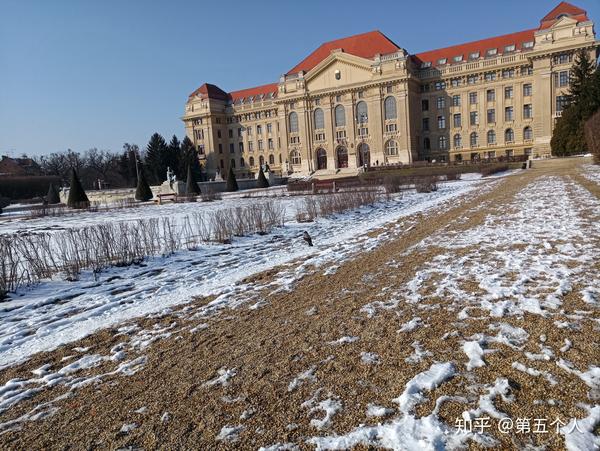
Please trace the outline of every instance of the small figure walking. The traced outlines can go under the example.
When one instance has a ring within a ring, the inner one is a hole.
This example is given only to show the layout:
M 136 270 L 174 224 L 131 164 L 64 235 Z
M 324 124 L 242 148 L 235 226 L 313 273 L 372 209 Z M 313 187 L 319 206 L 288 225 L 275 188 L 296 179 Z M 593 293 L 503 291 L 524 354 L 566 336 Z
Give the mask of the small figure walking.
M 307 231 L 304 231 L 303 234 L 303 238 L 307 243 L 309 246 L 313 246 L 312 239 L 310 235 L 309 235 Z

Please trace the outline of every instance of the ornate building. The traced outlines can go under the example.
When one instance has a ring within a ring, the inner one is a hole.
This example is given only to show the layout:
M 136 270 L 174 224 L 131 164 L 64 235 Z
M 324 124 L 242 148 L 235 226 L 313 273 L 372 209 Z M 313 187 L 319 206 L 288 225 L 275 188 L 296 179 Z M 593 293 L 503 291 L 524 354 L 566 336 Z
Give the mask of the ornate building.
M 362 166 L 407 163 L 419 160 L 448 161 L 522 155 L 542 156 L 550 154 L 550 141 L 555 120 L 561 114 L 569 84 L 570 70 L 577 50 L 583 48 L 596 60 L 600 43 L 596 40 L 593 25 L 585 11 L 563 1 L 541 20 L 538 28 L 412 55 L 377 30 L 325 43 L 280 78 L 278 83 L 227 93 L 215 85 L 204 84 L 189 96 L 183 118 L 187 134 L 197 147 L 199 158 L 209 173 L 224 172 L 232 166 L 238 175 L 254 175 L 262 164 L 277 172 L 322 176 L 338 173 L 355 174 Z

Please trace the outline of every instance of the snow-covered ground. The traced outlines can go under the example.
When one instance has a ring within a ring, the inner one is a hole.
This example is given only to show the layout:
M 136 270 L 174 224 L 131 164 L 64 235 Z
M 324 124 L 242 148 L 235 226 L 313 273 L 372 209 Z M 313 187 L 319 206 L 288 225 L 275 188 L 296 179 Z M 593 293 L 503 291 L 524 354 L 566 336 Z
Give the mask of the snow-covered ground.
M 99 274 L 84 272 L 77 282 L 51 280 L 21 291 L 0 305 L 0 319 L 3 325 L 0 335 L 0 368 L 19 362 L 40 351 L 47 351 L 90 334 L 99 329 L 115 325 L 129 319 L 165 311 L 174 306 L 191 301 L 195 297 L 214 295 L 216 299 L 206 306 L 201 314 L 206 315 L 225 306 L 232 307 L 246 300 L 247 287 L 236 283 L 253 274 L 300 259 L 304 262 L 291 274 L 286 273 L 273 283 L 273 289 L 284 289 L 310 267 L 322 267 L 331 272 L 344 260 L 357 253 L 377 246 L 387 238 L 386 233 L 370 238 L 363 234 L 368 231 L 412 214 L 434 208 L 475 190 L 491 189 L 496 182 L 491 178 L 484 180 L 470 180 L 442 184 L 437 192 L 426 194 L 407 192 L 387 202 L 328 218 L 320 218 L 312 223 L 298 224 L 294 218 L 297 198 L 285 198 L 287 223 L 269 235 L 236 238 L 232 245 L 205 245 L 194 251 L 181 251 L 168 258 L 158 257 L 150 258 L 141 265 L 109 269 Z M 182 217 L 198 209 L 228 208 L 247 203 L 247 198 L 206 204 L 176 204 L 135 209 L 126 209 L 102 214 L 86 213 L 70 217 L 46 218 L 25 221 L 2 223 L 0 233 L 17 232 L 31 232 L 68 227 L 79 227 L 102 221 L 128 221 L 146 217 L 167 216 L 173 218 Z M 315 244 L 313 248 L 305 246 L 300 237 L 304 230 L 309 232 Z
M 596 183 L 600 184 L 600 165 L 589 164 L 582 166 L 582 175 L 588 179 L 595 182 Z

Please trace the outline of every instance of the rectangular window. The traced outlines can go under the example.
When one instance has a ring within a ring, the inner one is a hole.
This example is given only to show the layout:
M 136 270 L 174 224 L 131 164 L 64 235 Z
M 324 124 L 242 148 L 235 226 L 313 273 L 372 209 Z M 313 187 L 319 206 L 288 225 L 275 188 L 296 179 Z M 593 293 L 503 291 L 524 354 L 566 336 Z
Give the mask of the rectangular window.
M 233 131 L 234 130 L 230 129 L 229 128 L 228 133 L 229 138 L 233 138 Z
M 494 123 L 496 122 L 495 109 L 488 109 L 487 112 L 487 122 L 490 123 Z
M 346 131 L 344 130 L 338 130 L 340 131 L 336 131 L 336 139 L 338 140 L 345 139 L 346 137 Z
M 257 131 L 257 135 L 262 135 L 262 127 L 261 125 L 257 125 L 256 127 Z
M 560 87 L 564 87 L 569 85 L 569 71 L 562 71 L 559 73 L 558 82 L 558 86 Z
M 445 116 L 438 116 L 437 120 L 438 124 L 438 129 L 445 129 L 446 127 L 446 121 Z
M 387 86 L 386 88 L 386 92 L 388 93 L 392 93 L 393 91 L 393 86 Z
M 253 143 L 251 140 L 249 143 L 248 141 L 248 150 L 251 152 L 253 152 L 254 148 Z
M 488 49 L 486 52 L 486 56 L 488 57 L 492 57 L 497 55 L 497 49 L 495 48 L 493 49 Z
M 422 111 L 428 111 L 429 109 L 429 101 L 427 99 L 423 99 L 425 100 L 422 100 Z
M 495 100 L 495 90 L 491 89 L 489 90 L 487 90 L 487 101 L 490 102 L 494 102 Z
M 459 107 L 461 104 L 461 99 L 460 95 L 453 95 L 452 102 L 453 106 L 455 107 Z
M 267 123 L 267 133 L 272 133 L 272 125 L 271 123 Z
M 478 76 L 474 75 L 469 75 L 467 78 L 467 82 L 469 85 L 476 84 L 478 80 Z
M 533 115 L 532 105 L 530 104 L 525 104 L 523 108 L 523 117 L 526 119 L 531 119 Z
M 479 59 L 480 55 L 480 53 L 478 52 L 472 52 L 471 54 L 470 52 L 469 59 L 473 60 L 478 59 Z
M 534 47 L 534 42 L 532 41 L 527 41 L 529 42 L 524 42 L 522 45 L 522 49 L 530 49 Z
M 477 92 L 470 92 L 469 95 L 469 103 L 473 105 L 473 104 L 477 104 Z
M 241 137 L 242 135 L 242 128 L 238 128 L 238 137 Z
M 510 53 L 515 51 L 516 50 L 516 46 L 513 44 L 505 46 L 504 51 L 506 53 Z
M 470 112 L 470 124 L 471 126 L 475 126 L 478 125 L 479 121 L 478 120 L 478 112 L 474 111 Z
M 358 98 L 361 99 L 364 97 L 364 93 L 363 91 L 359 91 L 358 94 Z
M 362 137 L 368 136 L 368 128 L 364 127 L 360 127 L 358 130 L 358 135 Z
M 422 121 L 422 130 L 425 131 L 429 131 L 429 118 L 423 118 Z
M 505 97 L 505 99 L 512 99 L 513 97 L 513 87 L 511 86 L 507 86 L 509 87 L 505 87 L 504 91 Z
M 523 95 L 524 97 L 531 96 L 532 94 L 532 85 L 530 84 L 524 84 L 523 87 Z
M 223 151 L 222 143 L 219 143 L 218 146 L 218 151 L 220 155 L 221 153 L 222 155 Z
M 220 140 L 221 136 L 221 130 L 217 130 L 217 136 Z
M 489 82 L 496 80 L 496 72 L 489 72 L 485 74 L 485 80 Z
M 258 140 L 258 148 L 259 152 L 261 150 L 263 150 L 263 140 Z
M 341 95 L 337 95 L 336 98 L 336 102 L 338 102 L 338 103 L 342 101 L 342 97 Z
M 390 133 L 391 132 L 396 132 L 397 130 L 397 125 L 394 123 L 388 123 L 390 124 L 386 124 L 385 128 L 386 132 Z
M 273 139 L 271 138 L 269 138 L 268 141 L 268 147 L 270 150 L 274 149 Z
M 451 83 L 452 87 L 459 87 L 461 84 L 461 79 L 457 78 L 453 79 L 452 78 Z
M 513 121 L 514 119 L 514 108 L 511 106 L 505 108 L 505 121 Z
M 515 76 L 515 72 L 514 69 L 506 69 L 502 71 L 502 77 L 505 78 L 512 78 Z
M 239 142 L 239 152 L 242 153 L 243 153 L 244 149 L 244 144 L 243 142 Z
M 320 132 L 315 134 L 315 141 L 320 142 L 325 140 L 325 133 Z
M 446 105 L 446 101 L 444 97 L 438 97 L 437 100 L 437 109 L 444 109 Z
M 229 145 L 229 151 L 230 153 L 234 153 L 235 150 L 234 145 L 235 144 L 231 143 Z
M 453 124 L 455 128 L 457 128 L 461 127 L 462 123 L 461 114 L 454 114 L 453 117 Z
M 557 96 L 556 99 L 556 112 L 562 112 L 563 110 L 567 105 L 567 97 L 565 96 Z
M 247 128 L 247 136 L 252 136 L 252 128 L 253 127 L 249 126 Z
M 446 83 L 443 81 L 439 81 L 435 83 L 435 90 L 442 90 L 446 88 Z
M 198 152 L 200 155 L 204 155 L 205 153 L 205 146 L 203 145 L 199 145 L 198 148 Z
M 316 98 L 315 101 L 315 105 L 318 105 L 316 106 L 320 105 L 320 98 Z

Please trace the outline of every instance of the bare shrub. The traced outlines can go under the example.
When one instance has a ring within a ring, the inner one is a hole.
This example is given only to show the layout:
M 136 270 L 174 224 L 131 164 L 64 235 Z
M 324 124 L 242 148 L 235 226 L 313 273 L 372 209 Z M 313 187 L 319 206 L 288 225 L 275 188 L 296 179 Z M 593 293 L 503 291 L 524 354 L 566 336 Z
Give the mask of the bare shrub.
M 415 182 L 415 188 L 418 193 L 428 193 L 437 191 L 438 189 L 437 181 L 438 181 L 436 176 L 428 176 L 419 178 Z
M 232 234 L 233 228 L 230 223 L 229 218 L 230 220 L 229 214 L 224 210 L 217 210 L 212 212 L 210 216 L 210 222 L 212 233 L 212 237 L 214 241 L 222 243 L 227 244 L 231 243 L 233 232 Z
M 217 192 L 212 186 L 208 185 L 204 185 L 201 190 L 201 200 L 204 202 L 208 202 L 216 200 L 220 200 L 222 198 L 221 193 Z

